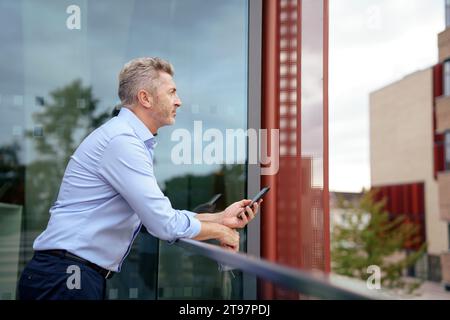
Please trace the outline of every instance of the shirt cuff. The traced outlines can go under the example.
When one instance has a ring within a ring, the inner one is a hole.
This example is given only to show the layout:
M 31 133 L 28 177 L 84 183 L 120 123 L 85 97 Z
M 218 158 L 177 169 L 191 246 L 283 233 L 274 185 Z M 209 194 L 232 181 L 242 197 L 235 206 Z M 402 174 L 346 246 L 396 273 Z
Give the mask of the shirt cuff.
M 187 237 L 192 238 L 196 237 L 200 232 L 201 230 L 201 222 L 196 218 L 195 217 L 196 213 L 186 210 L 180 210 L 180 212 L 184 214 L 188 217 L 190 224 L 189 231 L 191 232 L 188 232 Z
M 193 238 L 197 236 L 200 233 L 201 229 L 201 222 L 193 216 L 197 214 L 186 210 L 176 210 L 180 213 L 183 214 L 187 217 L 189 225 L 186 228 L 184 232 L 179 233 L 177 238 L 172 240 L 170 240 L 166 241 L 171 245 L 171 244 L 175 243 L 178 238 Z
M 189 216 L 189 217 L 193 217 L 192 218 L 196 216 L 197 214 L 197 213 L 186 210 L 181 210 L 181 212 L 182 212 Z

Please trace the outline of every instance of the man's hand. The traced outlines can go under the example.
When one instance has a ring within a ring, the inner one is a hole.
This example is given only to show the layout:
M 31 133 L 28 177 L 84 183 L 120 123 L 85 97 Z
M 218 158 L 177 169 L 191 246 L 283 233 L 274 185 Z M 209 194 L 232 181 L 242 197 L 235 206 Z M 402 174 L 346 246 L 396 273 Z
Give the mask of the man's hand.
M 215 239 L 219 241 L 221 246 L 230 250 L 238 252 L 239 248 L 239 233 L 236 231 L 222 224 L 214 222 L 201 222 L 201 228 L 200 232 L 197 236 L 192 239 L 202 241 L 204 240 Z
M 220 222 L 224 225 L 230 228 L 236 229 L 237 228 L 244 228 L 255 216 L 258 210 L 259 206 L 263 200 L 262 199 L 254 203 L 251 208 L 247 206 L 251 203 L 251 200 L 245 199 L 234 203 L 227 207 L 220 215 Z
M 229 250 L 231 250 L 237 252 L 239 251 L 239 233 L 235 230 L 232 229 L 225 226 L 223 226 L 223 235 L 217 239 L 220 241 L 220 245 L 225 248 Z

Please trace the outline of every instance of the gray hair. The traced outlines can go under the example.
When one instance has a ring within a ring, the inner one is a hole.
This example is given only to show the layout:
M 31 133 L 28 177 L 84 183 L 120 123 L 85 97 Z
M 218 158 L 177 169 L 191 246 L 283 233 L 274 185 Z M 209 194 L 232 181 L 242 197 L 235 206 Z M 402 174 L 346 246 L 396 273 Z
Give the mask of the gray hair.
M 157 57 L 145 57 L 134 59 L 125 64 L 119 75 L 119 82 L 118 95 L 123 105 L 133 105 L 137 98 L 137 94 L 140 89 L 145 88 L 155 93 L 158 83 L 159 75 L 160 72 L 165 72 L 173 76 L 174 72 L 173 66 L 169 62 Z

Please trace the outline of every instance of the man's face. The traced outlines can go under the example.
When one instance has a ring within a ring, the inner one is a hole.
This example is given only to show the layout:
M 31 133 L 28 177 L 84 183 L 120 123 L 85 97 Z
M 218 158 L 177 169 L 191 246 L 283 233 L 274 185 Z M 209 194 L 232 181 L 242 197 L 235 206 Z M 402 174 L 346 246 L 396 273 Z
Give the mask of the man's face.
M 158 122 L 159 127 L 167 125 L 172 125 L 175 123 L 176 111 L 181 105 L 181 101 L 177 94 L 176 90 L 176 86 L 171 75 L 161 71 L 159 79 L 159 85 L 156 91 L 154 99 L 153 114 L 154 119 Z

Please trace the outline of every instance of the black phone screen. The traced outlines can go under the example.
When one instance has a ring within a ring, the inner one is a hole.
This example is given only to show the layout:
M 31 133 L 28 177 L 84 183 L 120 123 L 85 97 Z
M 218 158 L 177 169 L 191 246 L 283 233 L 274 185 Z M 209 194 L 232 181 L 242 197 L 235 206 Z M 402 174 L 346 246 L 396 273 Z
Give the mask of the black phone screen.
M 255 196 L 252 200 L 252 202 L 248 205 L 251 206 L 252 206 L 254 202 L 256 202 L 260 200 L 270 189 L 270 187 L 265 187 L 256 195 Z

